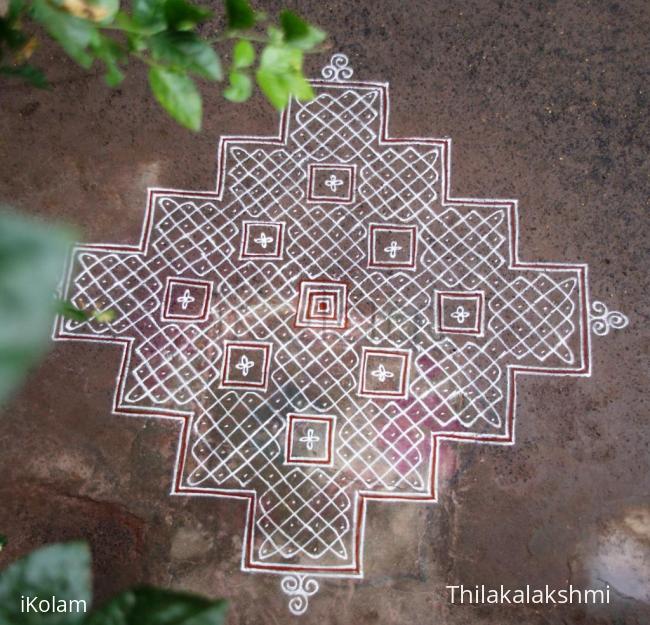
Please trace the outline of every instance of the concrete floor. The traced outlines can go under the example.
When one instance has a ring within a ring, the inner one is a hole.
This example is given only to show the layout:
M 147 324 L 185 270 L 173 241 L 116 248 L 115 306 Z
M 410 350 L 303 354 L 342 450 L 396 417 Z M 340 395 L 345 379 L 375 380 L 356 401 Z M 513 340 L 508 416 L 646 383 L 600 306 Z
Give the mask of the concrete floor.
M 451 136 L 454 141 L 452 193 L 466 197 L 519 197 L 522 259 L 584 261 L 590 265 L 591 296 L 627 313 L 629 328 L 593 342 L 593 375 L 589 378 L 528 378 L 519 384 L 517 444 L 511 448 L 456 446 L 450 453 L 439 505 L 371 505 L 366 538 L 366 572 L 364 580 L 324 582 L 301 623 L 590 624 L 639 625 L 650 622 L 650 496 L 647 388 L 648 321 L 648 40 L 650 8 L 647 2 L 540 2 L 315 2 L 300 2 L 300 11 L 330 32 L 334 50 L 348 53 L 357 78 L 387 80 L 392 88 L 391 133 L 395 136 Z M 0 528 L 12 541 L 0 559 L 2 564 L 43 543 L 82 536 L 91 542 L 95 557 L 95 585 L 99 599 L 140 581 L 230 598 L 230 625 L 292 622 L 276 577 L 239 572 L 244 511 L 243 503 L 168 495 L 178 433 L 175 425 L 110 415 L 119 350 L 92 344 L 58 343 L 2 416 L 0 436 Z M 240 107 L 226 102 L 215 88 L 204 88 L 206 113 L 203 133 L 195 137 L 168 120 L 148 93 L 143 69 L 134 65 L 119 90 L 106 88 L 98 71 L 88 74 L 48 46 L 39 53 L 54 86 L 48 93 L 4 81 L 0 90 L 0 200 L 29 212 L 78 225 L 86 241 L 135 242 L 139 235 L 147 186 L 187 189 L 213 189 L 216 143 L 221 134 L 274 134 L 277 116 L 259 97 Z M 445 585 L 597 585 L 607 581 L 613 589 L 610 606 L 509 607 L 449 605 Z M 329 54 L 308 58 L 309 74 L 317 77 Z M 279 4 L 259 4 L 272 11 Z

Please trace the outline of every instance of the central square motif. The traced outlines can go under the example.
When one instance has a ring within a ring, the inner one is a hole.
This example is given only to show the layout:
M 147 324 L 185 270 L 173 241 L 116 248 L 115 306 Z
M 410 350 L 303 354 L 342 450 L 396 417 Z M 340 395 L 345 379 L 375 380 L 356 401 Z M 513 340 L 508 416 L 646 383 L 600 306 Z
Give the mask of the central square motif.
M 290 413 L 287 417 L 287 428 L 285 450 L 285 463 L 290 464 L 296 464 L 329 466 L 333 465 L 333 444 L 335 421 L 335 417 L 330 415 L 319 415 Z
M 358 394 L 365 397 L 390 398 L 405 398 L 408 394 L 408 381 L 410 373 L 410 364 L 411 354 L 410 350 L 363 347 L 360 369 Z
M 326 281 L 301 281 L 300 286 L 300 291 L 295 322 L 296 327 L 332 328 L 341 329 L 346 328 L 347 318 L 347 284 L 342 282 Z
M 353 203 L 355 192 L 356 169 L 355 165 L 309 164 L 308 169 L 308 182 L 307 201 L 314 202 Z
M 266 390 L 268 386 L 270 362 L 272 351 L 272 344 L 264 342 L 247 342 L 225 341 L 222 365 L 222 373 L 220 386 L 226 388 L 247 389 Z

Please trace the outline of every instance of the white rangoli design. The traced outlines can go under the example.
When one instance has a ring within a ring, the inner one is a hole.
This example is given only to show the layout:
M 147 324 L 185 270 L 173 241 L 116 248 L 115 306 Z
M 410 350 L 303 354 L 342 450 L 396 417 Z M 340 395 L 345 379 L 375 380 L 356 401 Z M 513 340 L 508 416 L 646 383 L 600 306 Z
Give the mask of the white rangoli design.
M 113 409 L 118 414 L 178 419 L 182 425 L 172 493 L 182 495 L 211 495 L 248 501 L 241 569 L 280 574 L 294 614 L 302 613 L 319 586 L 314 577 L 361 577 L 367 501 L 437 501 L 437 467 L 443 442 L 457 441 L 505 445 L 514 443 L 516 381 L 522 375 L 590 375 L 590 323 L 597 335 L 627 324 L 627 319 L 596 301 L 590 318 L 586 264 L 520 262 L 516 201 L 450 197 L 450 139 L 393 138 L 388 135 L 388 86 L 369 82 L 346 82 L 352 75 L 344 55 L 335 55 L 322 80 L 312 81 L 316 98 L 306 103 L 292 102 L 282 115 L 278 137 L 225 137 L 220 141 L 216 192 L 150 189 L 140 245 L 77 245 L 73 251 L 64 292 L 78 307 L 116 311 L 111 324 L 58 319 L 55 338 L 108 342 L 124 347 Z

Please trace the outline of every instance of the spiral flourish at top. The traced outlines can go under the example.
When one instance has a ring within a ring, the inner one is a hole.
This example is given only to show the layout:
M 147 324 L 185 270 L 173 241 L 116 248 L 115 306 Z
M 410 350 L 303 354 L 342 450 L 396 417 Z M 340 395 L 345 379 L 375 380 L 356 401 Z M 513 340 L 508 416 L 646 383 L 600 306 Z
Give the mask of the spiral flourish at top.
M 331 57 L 329 64 L 324 67 L 321 72 L 323 79 L 339 82 L 352 78 L 353 70 L 349 65 L 349 59 L 345 54 L 337 53 Z

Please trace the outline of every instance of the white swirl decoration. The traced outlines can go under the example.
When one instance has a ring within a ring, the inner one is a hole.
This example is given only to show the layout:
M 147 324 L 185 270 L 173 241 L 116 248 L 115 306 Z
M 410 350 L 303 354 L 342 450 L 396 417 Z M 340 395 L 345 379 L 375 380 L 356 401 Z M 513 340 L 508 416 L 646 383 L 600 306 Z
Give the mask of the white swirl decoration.
M 281 583 L 281 590 L 290 597 L 288 606 L 291 613 L 298 616 L 304 614 L 308 608 L 309 598 L 317 593 L 319 589 L 319 584 L 317 580 L 300 574 L 291 574 L 282 578 Z
M 339 82 L 352 78 L 353 70 L 349 65 L 349 59 L 345 54 L 337 53 L 331 57 L 329 64 L 324 67 L 321 72 L 323 79 Z
M 626 315 L 618 311 L 609 311 L 607 305 L 600 301 L 593 301 L 590 314 L 591 328 L 594 333 L 599 336 L 604 336 L 608 334 L 610 330 L 616 330 L 624 328 L 628 325 L 629 321 Z

